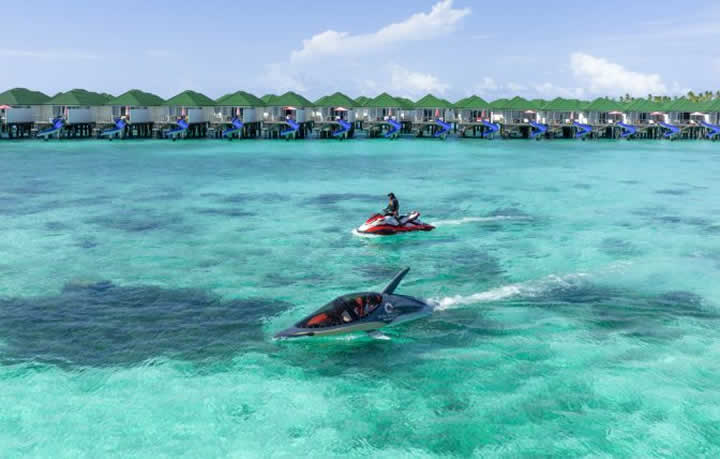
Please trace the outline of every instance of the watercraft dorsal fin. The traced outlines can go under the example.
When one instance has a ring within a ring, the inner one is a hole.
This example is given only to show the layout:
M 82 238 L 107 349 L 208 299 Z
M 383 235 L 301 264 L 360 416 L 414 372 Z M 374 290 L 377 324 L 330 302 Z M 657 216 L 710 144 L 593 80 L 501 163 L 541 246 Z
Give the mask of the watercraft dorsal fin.
M 393 294 L 395 290 L 399 284 L 403 279 L 410 269 L 409 267 L 406 267 L 395 275 L 395 276 L 382 292 L 382 294 Z

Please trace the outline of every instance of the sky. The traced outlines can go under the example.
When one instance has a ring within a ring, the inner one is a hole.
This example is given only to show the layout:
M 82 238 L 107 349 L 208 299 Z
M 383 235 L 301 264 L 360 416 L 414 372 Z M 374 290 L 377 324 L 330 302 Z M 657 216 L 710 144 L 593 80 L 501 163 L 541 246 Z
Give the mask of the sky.
M 258 95 L 294 90 L 312 99 L 341 90 L 352 97 L 376 95 L 383 92 L 416 99 L 430 92 L 453 101 L 475 93 L 489 100 L 518 95 L 529 98 L 567 97 L 589 99 L 600 96 L 680 95 L 690 91 L 720 90 L 720 2 L 680 3 L 671 0 L 537 1 L 408 0 L 351 2 L 332 0 L 258 2 L 134 0 L 113 3 L 75 0 L 58 1 L 34 0 L 31 5 L 12 1 L 2 6 L 2 38 L 0 42 L 0 92 L 13 87 L 26 87 L 53 95 L 76 87 L 118 95 L 135 87 L 167 98 L 189 88 L 214 98 L 242 89 Z

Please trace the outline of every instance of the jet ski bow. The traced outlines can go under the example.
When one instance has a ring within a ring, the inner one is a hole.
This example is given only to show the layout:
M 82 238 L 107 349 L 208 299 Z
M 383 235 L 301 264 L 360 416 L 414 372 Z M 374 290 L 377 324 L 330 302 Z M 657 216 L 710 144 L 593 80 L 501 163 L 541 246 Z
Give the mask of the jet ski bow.
M 409 214 L 400 217 L 399 221 L 393 215 L 388 215 L 376 214 L 372 216 L 362 225 L 356 229 L 357 233 L 384 235 L 392 235 L 400 233 L 419 231 L 432 231 L 435 227 L 420 220 L 420 212 L 414 211 Z
M 395 290 L 408 272 L 410 268 L 405 268 L 399 272 L 381 292 L 363 292 L 346 294 L 337 298 L 298 322 L 293 326 L 276 334 L 274 338 L 288 338 L 336 335 L 362 331 L 370 333 L 381 328 L 395 325 L 430 315 L 432 311 L 432 307 L 420 299 L 405 295 L 395 294 Z

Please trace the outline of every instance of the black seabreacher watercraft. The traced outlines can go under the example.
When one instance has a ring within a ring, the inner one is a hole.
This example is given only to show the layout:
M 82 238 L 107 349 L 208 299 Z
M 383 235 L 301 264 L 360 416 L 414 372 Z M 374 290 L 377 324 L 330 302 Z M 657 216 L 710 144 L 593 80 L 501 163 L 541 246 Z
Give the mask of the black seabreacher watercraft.
M 381 328 L 417 319 L 429 315 L 432 311 L 432 307 L 421 300 L 410 296 L 394 294 L 395 290 L 410 268 L 405 268 L 397 274 L 381 293 L 363 292 L 344 295 L 334 300 L 297 323 L 293 326 L 276 334 L 274 338 L 283 338 L 334 335 L 362 331 L 372 332 Z

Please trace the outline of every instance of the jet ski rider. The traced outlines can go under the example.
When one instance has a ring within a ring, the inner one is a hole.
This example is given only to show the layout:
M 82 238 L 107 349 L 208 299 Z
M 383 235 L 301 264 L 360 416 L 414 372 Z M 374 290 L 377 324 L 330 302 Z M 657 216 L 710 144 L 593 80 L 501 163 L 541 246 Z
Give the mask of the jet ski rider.
M 398 200 L 392 191 L 388 194 L 389 200 L 389 204 L 384 210 L 384 216 L 392 215 L 397 219 L 398 223 L 400 222 L 399 207 Z

